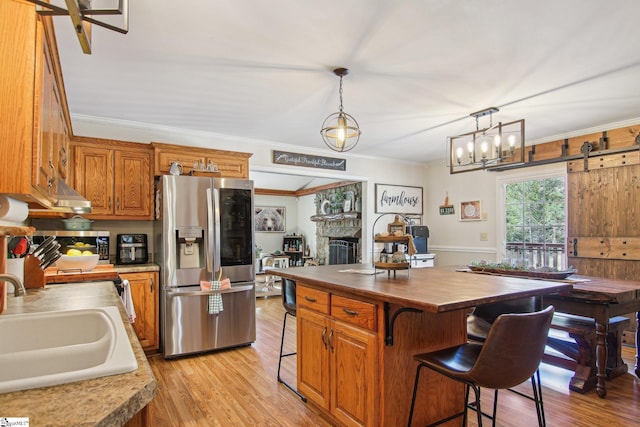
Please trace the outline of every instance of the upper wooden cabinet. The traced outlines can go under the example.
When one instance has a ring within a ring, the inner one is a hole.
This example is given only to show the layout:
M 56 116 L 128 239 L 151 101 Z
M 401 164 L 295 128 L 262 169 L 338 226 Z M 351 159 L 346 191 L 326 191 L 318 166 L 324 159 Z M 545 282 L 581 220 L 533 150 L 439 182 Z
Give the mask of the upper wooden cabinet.
M 72 141 L 74 165 L 73 170 L 75 189 L 92 203 L 92 212 L 88 217 L 96 219 L 130 219 L 149 220 L 153 219 L 153 178 L 151 174 L 152 152 L 149 145 L 102 139 L 74 137 Z
M 153 142 L 151 143 L 155 153 L 155 162 L 154 175 L 157 176 L 168 174 L 171 163 L 176 162 L 180 163 L 183 168 L 183 174 L 187 174 L 192 170 L 195 163 L 203 162 L 207 164 L 211 162 L 217 165 L 222 177 L 247 179 L 249 174 L 249 158 L 253 155 L 250 153 L 236 152 L 221 150 L 192 147 Z
M 61 78 L 56 77 L 56 73 L 52 51 L 55 47 L 51 42 L 52 35 L 46 37 L 41 30 L 41 25 L 38 25 L 37 46 L 42 46 L 42 54 L 37 55 L 36 61 L 34 113 L 33 154 L 32 185 L 48 198 L 55 199 L 58 192 L 58 179 L 66 182 L 67 176 L 69 141 L 69 126 L 67 120 L 64 99 L 64 93 L 62 89 Z
M 34 4 L 18 0 L 0 1 L 0 60 L 3 76 L 0 80 L 0 115 L 2 122 L 0 129 L 0 157 L 11 161 L 10 166 L 0 169 L 0 193 L 10 194 L 15 198 L 28 202 L 31 208 L 51 208 L 56 204 L 58 191 L 57 186 L 60 179 L 65 181 L 67 174 L 67 159 L 70 124 L 51 17 L 37 17 Z

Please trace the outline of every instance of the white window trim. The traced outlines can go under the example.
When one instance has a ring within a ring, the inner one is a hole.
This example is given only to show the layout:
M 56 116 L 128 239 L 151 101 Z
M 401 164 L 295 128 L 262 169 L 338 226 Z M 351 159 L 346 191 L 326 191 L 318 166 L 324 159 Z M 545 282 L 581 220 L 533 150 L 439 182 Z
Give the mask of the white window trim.
M 502 259 L 505 243 L 505 237 L 506 233 L 505 226 L 504 184 L 529 180 L 534 180 L 563 177 L 566 183 L 567 172 L 565 163 L 558 163 L 556 164 L 548 165 L 519 169 L 512 171 L 501 172 L 496 180 L 496 228 L 497 232 L 496 249 L 496 258 L 499 263 Z M 565 201 L 567 201 L 567 188 L 565 184 Z M 565 218 L 567 218 L 567 203 L 565 203 Z M 566 233 L 569 225 L 566 223 L 565 232 Z M 567 237 L 565 234 L 565 242 Z

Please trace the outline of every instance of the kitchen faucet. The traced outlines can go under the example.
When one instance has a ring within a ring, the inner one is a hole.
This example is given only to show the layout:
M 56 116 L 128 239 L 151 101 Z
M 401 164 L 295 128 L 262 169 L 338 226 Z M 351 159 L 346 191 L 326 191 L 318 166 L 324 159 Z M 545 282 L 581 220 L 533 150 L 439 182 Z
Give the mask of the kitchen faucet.
M 16 297 L 26 295 L 26 290 L 24 285 L 20 279 L 16 276 L 12 274 L 7 273 L 3 274 L 0 274 L 0 282 L 4 281 L 11 282 L 14 286 L 14 296 Z

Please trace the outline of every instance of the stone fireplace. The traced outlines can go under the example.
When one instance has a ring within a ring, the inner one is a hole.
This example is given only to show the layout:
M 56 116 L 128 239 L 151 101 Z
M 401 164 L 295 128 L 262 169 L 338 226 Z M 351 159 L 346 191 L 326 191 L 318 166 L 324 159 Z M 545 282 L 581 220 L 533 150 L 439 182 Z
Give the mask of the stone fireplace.
M 362 231 L 361 210 L 361 183 L 354 183 L 317 192 L 315 200 L 316 208 L 316 214 L 310 218 L 316 223 L 316 258 L 320 265 L 326 265 L 332 263 L 345 263 L 344 260 L 351 263 L 361 262 L 362 255 L 361 242 Z M 339 240 L 335 244 L 330 245 L 330 240 Z M 329 251 L 331 245 L 333 250 Z
M 344 219 L 338 220 L 317 222 L 316 229 L 316 254 L 318 260 L 321 265 L 329 264 L 330 244 L 330 240 L 337 240 L 346 241 L 354 244 L 357 258 L 353 262 L 361 262 L 361 236 L 362 231 L 360 218 L 353 219 Z

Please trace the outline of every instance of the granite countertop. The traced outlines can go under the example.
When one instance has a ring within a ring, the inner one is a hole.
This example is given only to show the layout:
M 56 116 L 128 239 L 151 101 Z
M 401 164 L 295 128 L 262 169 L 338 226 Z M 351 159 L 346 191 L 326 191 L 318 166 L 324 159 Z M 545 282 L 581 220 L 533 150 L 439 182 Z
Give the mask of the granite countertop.
M 54 285 L 49 285 L 45 288 L 29 289 L 24 297 L 9 296 L 5 313 L 0 315 L 40 312 L 108 306 L 118 306 L 127 333 L 138 364 L 137 371 L 54 386 L 0 394 L 0 417 L 28 417 L 31 426 L 115 426 L 124 424 L 147 405 L 156 396 L 157 384 L 149 364 L 112 282 L 91 282 Z
M 115 264 L 114 266 L 115 270 L 119 273 L 129 273 L 146 272 L 159 271 L 160 269 L 159 264 L 150 263 L 145 264 L 139 264 L 119 265 Z

